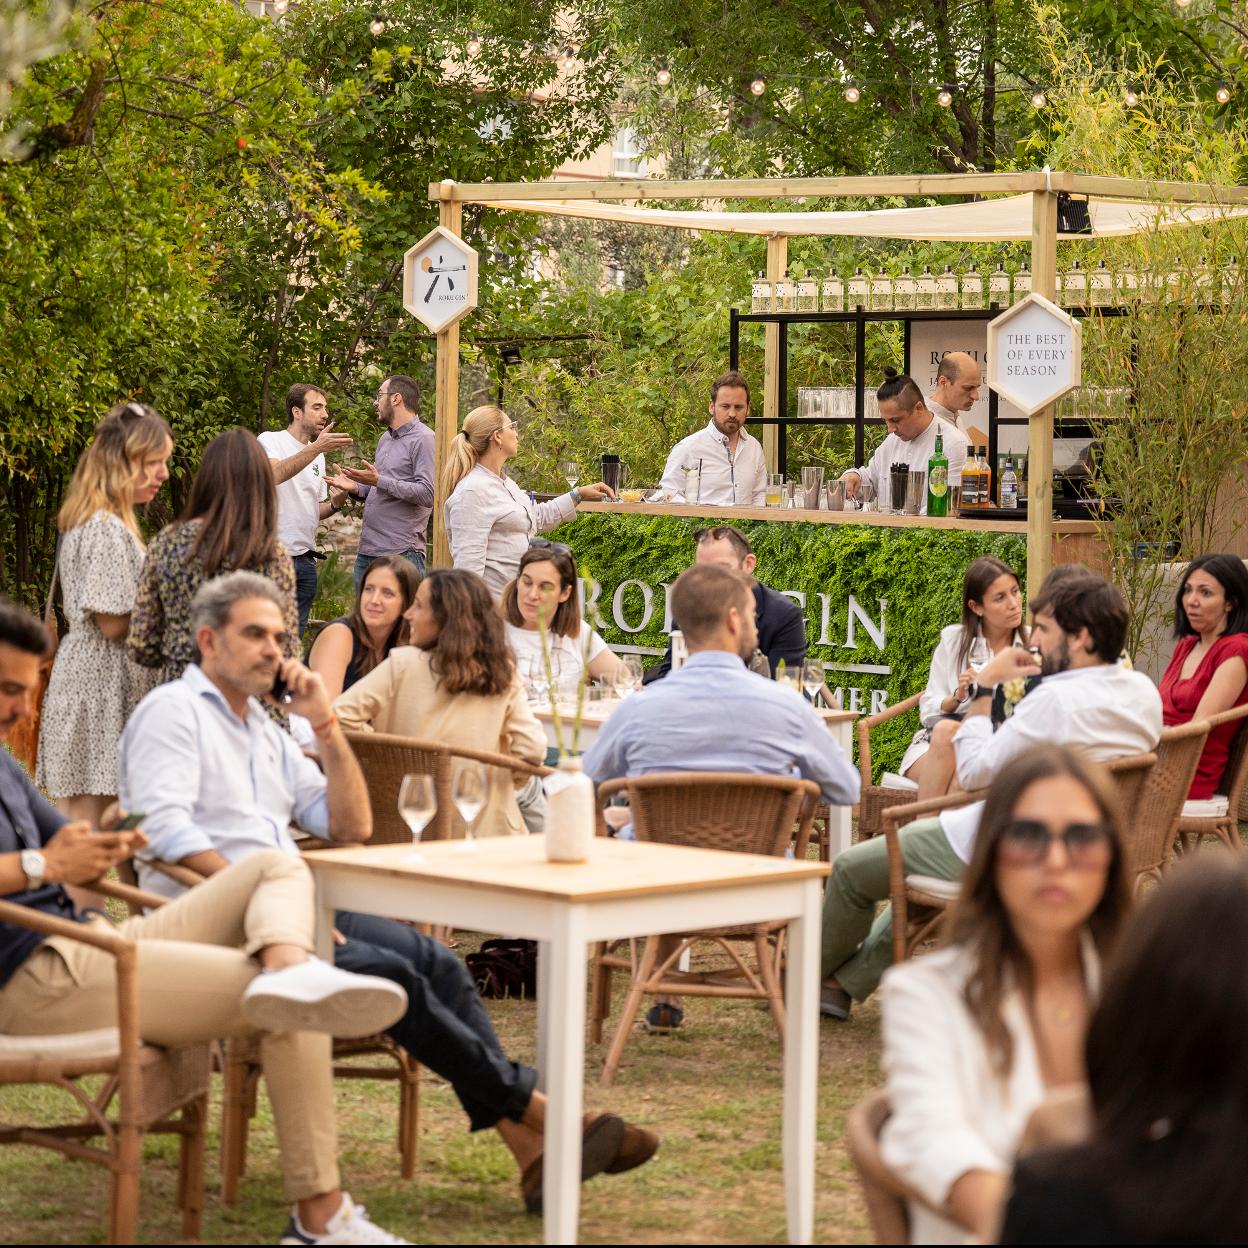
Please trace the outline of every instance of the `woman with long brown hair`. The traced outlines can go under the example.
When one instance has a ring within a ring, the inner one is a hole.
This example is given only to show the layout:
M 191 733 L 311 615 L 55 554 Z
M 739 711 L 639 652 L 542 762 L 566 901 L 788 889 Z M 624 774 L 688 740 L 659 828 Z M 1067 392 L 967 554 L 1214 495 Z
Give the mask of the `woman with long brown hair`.
M 129 654 L 138 663 L 159 670 L 162 682 L 178 678 L 197 655 L 190 620 L 190 604 L 201 584 L 224 572 L 248 570 L 270 577 L 287 603 L 288 658 L 299 655 L 299 640 L 294 572 L 291 557 L 278 539 L 276 490 L 270 463 L 254 434 L 239 427 L 221 433 L 206 446 L 183 516 L 156 536 L 150 544 L 141 574 L 128 641 Z
M 60 538 L 56 567 L 69 629 L 57 653 L 43 706 L 36 766 L 37 783 L 69 818 L 89 820 L 95 826 L 117 791 L 117 746 L 128 715 L 151 681 L 127 659 L 125 640 L 130 626 L 145 551 L 134 508 L 152 501 L 169 475 L 167 463 L 174 444 L 169 426 L 152 407 L 134 401 L 113 406 L 97 427 L 92 441 L 79 459 L 57 519 Z
M 440 741 L 450 745 L 504 753 L 530 763 L 541 763 L 546 753 L 546 736 L 528 704 L 504 630 L 503 622 L 482 579 L 459 569 L 433 571 L 420 583 L 407 616 L 411 645 L 393 649 L 387 658 L 334 701 L 335 711 L 343 728 L 391 733 Z M 485 835 L 523 834 L 525 828 L 511 773 L 497 769 L 491 777 L 490 792 L 478 825 Z M 526 802 L 538 801 L 535 778 L 522 796 Z
M 912 1203 L 912 1243 L 996 1242 L 1015 1153 L 1029 1116 L 1051 1092 L 1084 1083 L 1083 1042 L 1098 991 L 1101 964 L 1118 935 L 1129 906 L 1117 796 L 1105 774 L 1070 747 L 1045 746 L 1003 768 L 988 791 L 974 853 L 943 949 L 892 968 L 883 978 L 883 1039 L 891 1113 L 880 1143 L 885 1161 L 925 1199 Z
M 381 663 L 395 646 L 408 644 L 408 626 L 404 615 L 410 607 L 421 579 L 417 567 L 406 557 L 396 555 L 375 557 L 363 576 L 351 614 L 332 621 L 320 633 L 311 647 L 308 665 L 321 675 L 331 701 Z

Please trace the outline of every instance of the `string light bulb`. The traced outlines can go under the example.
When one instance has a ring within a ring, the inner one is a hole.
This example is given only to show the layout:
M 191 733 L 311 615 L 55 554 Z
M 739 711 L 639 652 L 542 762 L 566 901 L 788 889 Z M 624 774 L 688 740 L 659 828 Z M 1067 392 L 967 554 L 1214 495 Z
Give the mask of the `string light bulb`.
M 764 77 L 760 74 L 751 82 L 750 87 L 751 92 L 756 96 L 760 96 L 766 91 L 766 83 Z
M 1231 92 L 1225 83 L 1220 83 L 1216 89 L 1215 96 L 1217 100 L 1220 104 L 1224 104 L 1228 103 L 1231 97 Z
M 655 78 L 658 85 L 664 87 L 670 85 L 672 81 L 672 74 L 670 69 L 666 62 L 660 62 L 657 67 Z
M 289 0 L 273 0 L 272 9 L 274 14 L 280 16 L 285 14 L 289 7 Z
M 480 53 L 482 46 L 482 39 L 478 31 L 472 31 L 466 45 L 466 49 L 469 56 L 474 57 Z
M 1031 104 L 1036 110 L 1043 109 L 1047 104 L 1047 97 L 1042 89 L 1037 88 L 1032 93 L 1030 99 Z
M 1124 91 L 1123 97 L 1125 105 L 1129 108 L 1133 108 L 1137 106 L 1139 102 L 1139 98 L 1137 93 L 1134 88 L 1129 86 Z
M 949 87 L 945 86 L 937 93 L 936 100 L 939 105 L 946 108 L 951 107 L 953 100 L 953 94 Z
M 369 30 L 375 36 L 381 35 L 385 29 L 385 24 L 384 20 L 379 14 L 375 14 L 372 18 L 369 24 Z
M 576 61 L 576 56 L 573 48 L 570 44 L 564 46 L 559 57 L 561 67 L 566 71 L 572 70 Z
M 1185 9 L 1191 4 L 1191 0 L 1174 0 L 1178 8 Z
M 861 97 L 861 92 L 857 85 L 851 83 L 844 89 L 844 98 L 849 104 L 854 104 L 860 101 Z

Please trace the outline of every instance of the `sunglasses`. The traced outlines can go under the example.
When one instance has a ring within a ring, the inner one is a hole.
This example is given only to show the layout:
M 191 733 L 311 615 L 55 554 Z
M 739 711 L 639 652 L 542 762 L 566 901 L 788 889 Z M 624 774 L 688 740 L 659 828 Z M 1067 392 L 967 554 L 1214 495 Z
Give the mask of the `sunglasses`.
M 538 537 L 530 540 L 528 549 L 552 553 L 558 556 L 565 556 L 571 558 L 573 554 L 571 547 L 563 543 L 555 542 L 544 538 Z
M 1001 832 L 998 851 L 1001 861 L 1009 866 L 1028 867 L 1041 865 L 1049 856 L 1053 841 L 1062 841 L 1071 867 L 1078 870 L 1095 870 L 1107 867 L 1113 855 L 1113 835 L 1109 825 L 1098 823 L 1070 823 L 1059 833 L 1052 833 L 1046 824 L 1030 820 L 1016 820 L 1006 825 Z

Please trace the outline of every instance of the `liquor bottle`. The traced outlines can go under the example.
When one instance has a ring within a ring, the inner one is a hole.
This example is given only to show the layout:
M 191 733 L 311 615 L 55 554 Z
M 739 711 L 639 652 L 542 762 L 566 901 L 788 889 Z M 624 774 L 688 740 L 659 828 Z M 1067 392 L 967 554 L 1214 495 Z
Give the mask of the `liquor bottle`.
M 953 272 L 950 265 L 946 264 L 942 272 L 936 279 L 936 305 L 938 309 L 945 310 L 957 309 L 959 305 L 959 285 L 957 277 Z
M 861 266 L 857 266 L 853 275 L 848 282 L 848 306 L 851 310 L 861 307 L 865 309 L 868 304 L 868 282 L 863 273 Z
M 818 310 L 818 283 L 811 270 L 807 268 L 803 276 L 796 284 L 796 310 L 800 312 L 813 312 Z
M 910 270 L 910 266 L 906 265 L 894 283 L 894 306 L 896 310 L 909 310 L 915 308 L 916 286 L 916 281 Z
M 1081 308 L 1087 305 L 1087 275 L 1080 265 L 1078 260 L 1074 260 L 1070 268 L 1064 276 L 1062 287 L 1062 297 L 1060 302 L 1064 307 Z
M 984 284 L 982 276 L 972 262 L 971 268 L 963 274 L 961 285 L 961 305 L 963 309 L 982 309 L 984 305 Z
M 869 306 L 871 311 L 893 311 L 893 282 L 886 271 L 880 270 L 871 278 L 869 286 Z
M 1012 458 L 1007 455 L 1006 468 L 1002 475 L 1000 485 L 1000 506 L 1002 510 L 1017 510 L 1019 505 L 1019 491 L 1017 475 L 1014 470 Z
M 1196 295 L 1197 303 L 1203 306 L 1209 306 L 1216 302 L 1220 292 L 1214 289 L 1214 273 L 1209 267 L 1206 256 L 1201 255 L 1195 277 Z
M 934 451 L 927 463 L 927 472 L 928 486 L 926 515 L 931 516 L 947 517 L 949 508 L 948 461 L 943 449 L 943 435 L 937 432 Z
M 988 283 L 989 304 L 1004 308 L 1010 305 L 1011 286 L 1010 277 L 1004 266 L 1004 262 L 998 262 L 996 270 L 990 275 Z
M 1025 262 L 1015 273 L 1013 280 L 1013 302 L 1017 303 L 1027 298 L 1032 292 L 1032 275 Z
M 960 509 L 965 510 L 980 507 L 979 496 L 980 481 L 979 466 L 979 458 L 974 447 L 972 452 L 967 458 L 964 464 L 961 476 L 961 496 Z
M 1221 272 L 1221 299 L 1224 307 L 1233 303 L 1238 299 L 1240 294 L 1241 270 L 1236 260 L 1232 258 L 1230 262 L 1223 266 Z
M 979 458 L 979 470 L 980 474 L 979 489 L 979 506 L 984 509 L 992 506 L 992 484 L 993 470 L 985 447 Z
M 772 285 L 766 278 L 764 273 L 760 271 L 752 283 L 751 313 L 762 313 L 772 311 Z
M 1117 271 L 1114 276 L 1114 285 L 1115 303 L 1120 306 L 1133 303 L 1139 299 L 1141 295 L 1139 277 L 1134 269 L 1127 267 Z
M 935 280 L 931 273 L 930 265 L 925 265 L 922 274 L 916 280 L 916 292 L 915 309 L 929 311 L 936 307 L 935 296 Z
M 794 281 L 787 270 L 775 283 L 774 296 L 775 312 L 794 312 Z
M 821 307 L 823 312 L 843 312 L 845 308 L 845 283 L 838 273 L 834 271 L 828 273 L 822 281 L 821 298 Z
M 1111 306 L 1114 301 L 1114 276 L 1103 258 L 1098 263 L 1097 267 L 1090 275 L 1088 280 L 1089 290 L 1089 304 L 1096 307 Z

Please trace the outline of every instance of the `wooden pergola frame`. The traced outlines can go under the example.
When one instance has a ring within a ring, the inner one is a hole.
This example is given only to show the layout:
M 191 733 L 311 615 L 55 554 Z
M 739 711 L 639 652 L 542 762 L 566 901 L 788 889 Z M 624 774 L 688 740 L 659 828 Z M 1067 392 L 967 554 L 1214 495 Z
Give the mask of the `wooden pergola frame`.
M 974 196 L 1031 194 L 1031 265 L 1033 291 L 1052 299 L 1056 291 L 1057 200 L 1060 192 L 1160 205 L 1185 204 L 1248 206 L 1248 187 L 1118 178 L 1066 172 L 984 173 L 763 179 L 649 180 L 459 184 L 449 179 L 429 184 L 429 198 L 439 204 L 440 225 L 461 236 L 464 203 L 488 206 L 505 201 L 567 202 L 571 201 L 632 202 L 690 199 L 698 200 Z M 1038 585 L 1050 568 L 1052 549 L 1052 506 L 1053 406 L 1048 406 L 1029 419 L 1029 489 L 1027 563 L 1028 584 Z M 434 567 L 449 564 L 449 551 L 443 522 L 442 471 L 458 428 L 459 322 L 437 334 L 435 445 L 437 468 L 435 507 Z M 764 366 L 764 417 L 778 417 L 783 397 L 778 392 L 779 325 L 766 326 Z M 786 271 L 788 236 L 761 229 L 757 233 L 767 239 L 766 275 L 773 282 Z M 763 430 L 774 437 L 775 425 Z

